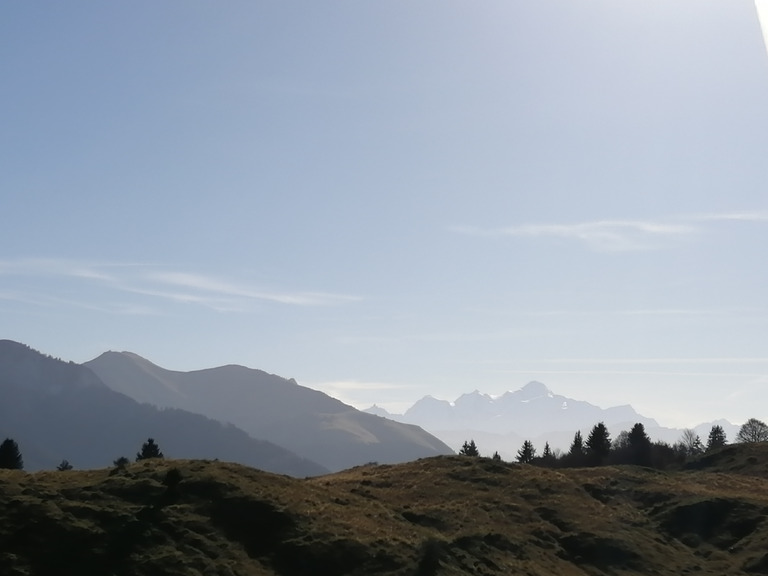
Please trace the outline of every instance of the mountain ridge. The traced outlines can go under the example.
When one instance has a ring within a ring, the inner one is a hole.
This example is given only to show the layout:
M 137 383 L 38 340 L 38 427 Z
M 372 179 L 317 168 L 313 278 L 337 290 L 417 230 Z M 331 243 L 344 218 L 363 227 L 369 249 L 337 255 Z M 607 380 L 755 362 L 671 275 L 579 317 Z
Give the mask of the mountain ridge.
M 25 345 L 9 340 L 0 340 L 0 388 L 4 399 L 0 406 L 0 436 L 14 438 L 21 448 L 27 469 L 52 469 L 65 458 L 77 468 L 92 468 L 106 465 L 121 456 L 132 456 L 149 436 L 156 438 L 168 456 L 229 460 L 275 472 L 300 476 L 325 474 L 328 470 L 307 458 L 303 458 L 276 444 L 253 438 L 240 429 L 191 412 L 174 409 L 161 410 L 138 402 L 106 386 L 95 373 L 85 366 L 52 358 Z
M 497 452 L 504 458 L 513 459 L 524 440 L 531 440 L 540 452 L 548 442 L 550 449 L 567 450 L 576 432 L 580 431 L 585 439 L 595 423 L 604 422 L 614 437 L 624 430 L 628 430 L 636 423 L 642 423 L 651 439 L 672 443 L 680 440 L 683 430 L 661 426 L 655 419 L 640 415 L 629 403 L 603 408 L 589 402 L 557 394 L 541 382 L 531 381 L 518 390 L 508 390 L 496 396 L 477 391 L 461 394 L 453 402 L 427 395 L 419 399 L 402 414 L 394 414 L 377 405 L 365 410 L 387 418 L 418 425 L 440 438 L 455 450 L 459 450 L 464 442 L 470 439 L 475 440 L 482 453 L 488 455 Z M 694 430 L 705 442 L 712 424 L 722 425 L 730 439 L 736 436 L 739 427 L 723 420 L 697 425 Z
M 167 370 L 133 353 L 106 352 L 84 364 L 94 371 L 110 388 L 140 401 L 163 407 L 180 408 L 235 425 L 253 436 L 268 440 L 315 461 L 332 470 L 339 470 L 371 461 L 392 463 L 453 452 L 449 446 L 416 425 L 383 418 L 360 411 L 322 392 L 301 386 L 296 381 L 255 369 L 233 364 L 186 372 Z

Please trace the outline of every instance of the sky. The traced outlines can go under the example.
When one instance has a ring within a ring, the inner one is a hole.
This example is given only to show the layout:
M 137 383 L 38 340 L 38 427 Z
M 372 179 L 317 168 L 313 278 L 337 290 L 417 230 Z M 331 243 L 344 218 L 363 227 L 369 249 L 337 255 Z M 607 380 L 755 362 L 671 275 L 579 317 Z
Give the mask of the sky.
M 556 393 L 607 407 L 625 403 L 668 426 L 691 426 L 722 417 L 736 423 L 768 416 L 768 58 L 754 0 L 488 0 L 229 2 L 3 2 L 0 10 L 0 335 L 64 360 L 84 362 L 107 350 L 130 350 L 168 369 L 191 370 L 237 363 L 291 378 L 364 409 L 374 403 L 399 413 L 426 394 L 449 400 L 476 389 L 494 396 L 538 379 Z

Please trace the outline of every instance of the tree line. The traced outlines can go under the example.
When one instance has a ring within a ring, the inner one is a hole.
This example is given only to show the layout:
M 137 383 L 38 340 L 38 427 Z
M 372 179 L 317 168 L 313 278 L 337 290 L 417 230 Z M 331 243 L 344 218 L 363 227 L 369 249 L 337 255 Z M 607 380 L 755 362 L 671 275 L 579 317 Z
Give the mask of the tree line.
M 0 445 L 0 469 L 9 469 L 24 470 L 23 457 L 18 444 L 13 438 L 6 438 Z M 137 462 L 145 459 L 158 458 L 164 458 L 164 454 L 160 450 L 158 445 L 153 438 L 149 438 L 143 444 L 140 451 L 136 455 L 135 459 Z M 126 466 L 131 461 L 126 457 L 122 456 L 113 461 L 114 465 L 119 468 Z M 65 459 L 55 468 L 59 471 L 73 470 L 73 465 Z
M 662 441 L 652 441 L 648 436 L 642 423 L 637 423 L 628 431 L 622 431 L 613 440 L 604 422 L 599 422 L 592 429 L 585 440 L 577 430 L 567 452 L 551 449 L 547 441 L 542 453 L 538 454 L 531 440 L 526 440 L 517 452 L 515 459 L 518 463 L 539 465 L 553 467 L 576 467 L 630 464 L 658 468 L 664 468 L 672 464 L 684 462 L 686 459 L 721 448 L 728 443 L 725 431 L 720 425 L 712 425 L 705 445 L 695 430 L 685 429 L 679 441 L 671 445 Z M 736 438 L 736 443 L 768 442 L 768 425 L 755 418 L 751 418 L 741 426 Z M 465 441 L 458 454 L 468 456 L 481 456 L 474 439 Z M 495 460 L 502 460 L 496 451 L 491 457 Z

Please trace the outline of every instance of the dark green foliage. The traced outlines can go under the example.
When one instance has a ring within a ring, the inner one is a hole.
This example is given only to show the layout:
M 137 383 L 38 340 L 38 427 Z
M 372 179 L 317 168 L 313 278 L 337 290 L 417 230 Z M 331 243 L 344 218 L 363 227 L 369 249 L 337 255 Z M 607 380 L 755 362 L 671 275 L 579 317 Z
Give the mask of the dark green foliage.
M 462 447 L 459 452 L 460 455 L 469 456 L 479 456 L 479 451 L 473 439 L 468 442 L 465 441 Z
M 577 431 L 574 436 L 574 438 L 570 447 L 568 455 L 575 457 L 580 457 L 584 455 L 584 448 L 583 439 L 580 431 Z
M 726 434 L 722 426 L 718 425 L 713 425 L 710 431 L 708 438 L 706 449 L 707 452 L 711 451 L 715 449 L 721 448 L 727 444 Z
M 59 471 L 65 471 L 72 470 L 73 466 L 68 462 L 69 461 L 65 459 L 61 461 L 61 463 L 55 468 Z
M 126 467 L 130 462 L 130 461 L 127 457 L 121 456 L 113 461 L 113 465 L 119 469 L 122 469 Z
M 744 443 L 763 442 L 768 441 L 768 425 L 765 423 L 755 418 L 750 418 L 747 422 L 742 425 L 737 435 L 737 442 Z
M 527 464 L 531 464 L 536 455 L 536 451 L 531 441 L 525 440 L 520 450 L 518 450 L 516 458 L 519 463 Z
M 630 453 L 631 463 L 642 466 L 650 466 L 651 462 L 651 442 L 645 431 L 643 423 L 636 423 L 630 431 L 628 435 L 628 449 Z
M 163 454 L 160 450 L 153 438 L 149 438 L 142 446 L 142 450 L 136 455 L 136 462 L 146 459 L 159 458 L 164 458 Z
M 607 459 L 610 453 L 611 447 L 610 435 L 604 423 L 601 422 L 594 426 L 586 442 L 586 450 L 589 464 L 594 465 L 602 465 Z
M 557 466 L 572 467 L 577 467 L 585 465 L 586 461 L 586 458 L 582 434 L 578 430 L 574 435 L 574 437 L 568 452 L 557 461 Z
M 0 468 L 5 469 L 23 469 L 23 459 L 16 441 L 10 438 L 6 438 L 0 445 Z

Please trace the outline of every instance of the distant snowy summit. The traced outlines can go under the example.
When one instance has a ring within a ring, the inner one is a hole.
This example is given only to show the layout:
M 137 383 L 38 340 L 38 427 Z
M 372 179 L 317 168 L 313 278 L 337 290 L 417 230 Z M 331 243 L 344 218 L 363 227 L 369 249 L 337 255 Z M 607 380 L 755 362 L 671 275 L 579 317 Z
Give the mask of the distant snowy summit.
M 659 427 L 655 420 L 640 415 L 629 405 L 617 406 L 604 409 L 584 401 L 570 398 L 556 394 L 541 382 L 533 381 L 515 391 L 509 391 L 496 397 L 476 391 L 462 395 L 453 402 L 426 396 L 419 400 L 402 415 L 391 414 L 379 406 L 370 407 L 367 412 L 411 424 L 415 424 L 434 432 L 450 430 L 474 430 L 497 434 L 518 434 L 528 436 L 535 436 L 556 430 L 561 431 L 574 431 L 589 427 L 601 421 L 609 425 L 640 422 L 647 427 Z

